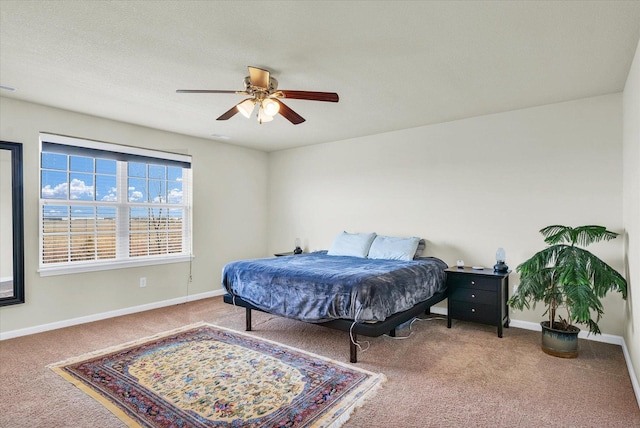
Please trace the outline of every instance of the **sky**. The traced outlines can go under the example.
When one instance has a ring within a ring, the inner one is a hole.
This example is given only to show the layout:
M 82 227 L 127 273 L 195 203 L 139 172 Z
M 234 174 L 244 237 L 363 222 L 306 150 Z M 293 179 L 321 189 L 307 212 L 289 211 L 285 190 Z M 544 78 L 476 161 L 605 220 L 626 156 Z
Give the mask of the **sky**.
M 42 153 L 42 186 L 41 193 L 43 199 L 54 199 L 117 202 L 117 164 L 116 160 L 95 159 L 95 164 L 93 158 L 50 153 Z M 128 202 L 166 202 L 178 204 L 182 202 L 182 168 L 169 166 L 129 162 L 128 167 L 127 182 Z
M 42 152 L 41 183 L 41 197 L 48 200 L 73 201 L 87 201 L 118 202 L 118 192 L 117 161 L 113 160 L 53 153 Z M 126 202 L 139 203 L 153 202 L 158 203 L 181 204 L 183 192 L 182 185 L 182 168 L 178 167 L 134 162 L 128 162 L 126 184 Z M 76 215 L 81 216 L 88 216 L 90 211 L 78 209 Z

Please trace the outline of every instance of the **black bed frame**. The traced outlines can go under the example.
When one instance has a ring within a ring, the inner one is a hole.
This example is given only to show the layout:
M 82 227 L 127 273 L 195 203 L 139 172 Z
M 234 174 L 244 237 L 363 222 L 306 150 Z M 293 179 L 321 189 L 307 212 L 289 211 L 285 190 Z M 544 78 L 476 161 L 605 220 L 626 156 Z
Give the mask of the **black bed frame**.
M 432 306 L 446 298 L 446 292 L 441 292 L 436 294 L 429 299 L 419 303 L 407 310 L 390 316 L 384 321 L 373 323 L 358 322 L 353 325 L 353 320 L 345 319 L 338 319 L 316 324 L 326 327 L 352 333 L 349 338 L 350 346 L 350 363 L 357 363 L 357 348 L 356 343 L 358 334 L 370 337 L 377 337 L 388 333 L 390 336 L 395 337 L 395 328 L 421 314 L 429 314 Z M 229 294 L 225 294 L 223 297 L 225 303 L 246 308 L 246 331 L 252 331 L 251 320 L 251 310 L 256 310 L 265 312 L 249 303 L 236 296 L 235 298 Z

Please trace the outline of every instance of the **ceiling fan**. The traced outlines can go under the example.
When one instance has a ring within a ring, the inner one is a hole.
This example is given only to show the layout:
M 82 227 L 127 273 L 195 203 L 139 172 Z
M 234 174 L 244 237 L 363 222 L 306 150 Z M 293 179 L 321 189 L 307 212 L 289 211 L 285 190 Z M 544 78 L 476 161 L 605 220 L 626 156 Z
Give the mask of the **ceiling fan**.
M 244 78 L 245 91 L 225 90 L 200 90 L 178 89 L 176 93 L 231 93 L 250 96 L 221 115 L 217 120 L 228 120 L 239 112 L 248 119 L 258 105 L 257 119 L 259 123 L 272 121 L 274 116 L 279 113 L 294 125 L 302 123 L 306 120 L 283 103 L 280 99 L 295 99 L 332 102 L 339 102 L 339 97 L 337 93 L 290 90 L 278 90 L 278 82 L 275 78 L 270 76 L 270 71 L 259 68 L 248 66 L 249 75 Z

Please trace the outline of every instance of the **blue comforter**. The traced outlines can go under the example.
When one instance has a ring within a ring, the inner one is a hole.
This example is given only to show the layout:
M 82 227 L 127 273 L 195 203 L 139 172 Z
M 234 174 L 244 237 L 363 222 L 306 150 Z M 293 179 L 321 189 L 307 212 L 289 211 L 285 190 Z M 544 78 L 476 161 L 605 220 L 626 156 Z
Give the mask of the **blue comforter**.
M 345 256 L 328 256 L 325 250 L 308 254 L 231 262 L 223 268 L 222 285 L 229 294 L 236 296 L 267 312 L 308 322 L 320 322 L 336 319 L 351 319 L 359 321 L 382 321 L 392 314 L 406 310 L 444 290 L 446 265 L 442 260 L 431 258 L 411 261 L 379 260 Z

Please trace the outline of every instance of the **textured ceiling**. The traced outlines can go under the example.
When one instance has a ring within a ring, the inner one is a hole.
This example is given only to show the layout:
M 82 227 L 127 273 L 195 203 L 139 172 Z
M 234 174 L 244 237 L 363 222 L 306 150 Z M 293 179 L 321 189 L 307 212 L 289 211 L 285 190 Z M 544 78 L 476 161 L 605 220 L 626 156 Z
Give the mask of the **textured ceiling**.
M 228 137 L 224 142 L 269 151 L 363 136 L 475 116 L 622 91 L 640 35 L 640 1 L 434 2 L 368 2 L 126 1 L 1 1 L 0 6 L 0 85 L 17 88 L 13 92 L 2 90 L 0 95 L 188 135 L 211 139 L 214 134 Z M 296 127 L 280 116 L 265 125 L 238 115 L 227 121 L 214 120 L 243 98 L 236 94 L 176 94 L 175 89 L 242 89 L 248 65 L 269 69 L 283 89 L 338 92 L 339 104 L 287 99 L 285 103 L 308 120 Z

